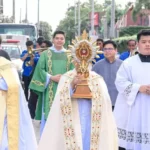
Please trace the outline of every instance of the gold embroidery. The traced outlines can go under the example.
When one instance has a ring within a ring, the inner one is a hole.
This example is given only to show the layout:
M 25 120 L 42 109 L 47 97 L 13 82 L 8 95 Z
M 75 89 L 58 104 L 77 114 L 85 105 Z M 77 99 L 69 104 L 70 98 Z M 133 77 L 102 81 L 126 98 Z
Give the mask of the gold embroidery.
M 11 67 L 15 67 L 13 64 L 9 63 L 1 66 L 0 64 L 0 70 L 4 71 L 5 70 Z
M 72 62 L 72 57 L 67 55 L 67 66 L 66 70 L 69 71 L 70 70 L 71 60 Z
M 76 141 L 76 136 L 74 131 L 75 131 L 73 126 L 72 107 L 70 94 L 69 89 L 68 83 L 69 85 L 72 79 L 73 78 L 68 78 L 68 81 L 66 81 L 64 86 L 63 87 L 60 92 L 60 107 L 63 118 L 64 129 L 64 133 L 66 145 L 66 149 L 69 150 L 81 150 Z M 91 139 L 90 150 L 97 150 L 99 145 L 99 141 L 101 124 L 101 110 L 102 106 L 101 99 L 102 98 L 100 89 L 98 88 L 99 86 L 99 79 L 96 74 L 90 78 L 89 79 L 89 86 L 93 94 L 92 103 L 92 108 L 91 131 Z M 71 75 L 73 74 L 69 73 L 65 76 L 73 76 Z M 93 80 L 94 79 L 96 80 Z
M 3 78 L 4 78 L 8 86 L 7 97 L 6 105 L 7 107 L 7 117 L 8 139 L 8 149 L 11 150 L 18 150 L 19 148 L 19 86 L 15 78 L 14 74 L 12 74 L 12 69 L 13 68 L 9 67 L 3 71 L 1 68 L 0 73 Z M 9 63 L 10 62 L 5 59 L 0 58 L 0 64 L 2 64 L 3 62 L 4 65 Z M 10 75 L 12 76 L 10 79 Z
M 49 85 L 49 108 L 51 108 L 53 101 L 54 96 L 53 91 L 53 81 L 51 81 L 51 83 Z M 48 50 L 48 72 L 52 75 L 53 75 L 52 68 L 52 54 L 51 50 Z
M 41 82 L 36 80 L 32 80 L 31 82 L 39 86 L 43 86 L 45 85 Z
M 100 87 L 99 82 L 97 77 L 96 79 L 97 75 L 94 76 L 92 76 L 91 83 L 89 80 L 89 86 L 93 94 L 92 103 L 92 113 L 91 126 L 92 124 L 91 129 L 91 143 L 90 148 L 91 150 L 95 150 L 98 149 L 99 143 L 100 130 L 101 126 L 100 127 L 101 123 L 101 111 L 102 105 L 101 100 L 102 96 L 101 98 L 101 92 L 99 88 L 97 87 Z M 93 77 L 95 80 L 92 81 Z
M 66 149 L 69 150 L 80 150 L 80 148 L 77 144 L 75 139 L 75 135 L 74 128 L 72 122 L 73 118 L 72 117 L 72 108 L 70 95 L 68 87 L 69 82 L 66 82 L 63 88 L 60 92 L 60 107 L 62 114 L 63 118 L 64 130 Z

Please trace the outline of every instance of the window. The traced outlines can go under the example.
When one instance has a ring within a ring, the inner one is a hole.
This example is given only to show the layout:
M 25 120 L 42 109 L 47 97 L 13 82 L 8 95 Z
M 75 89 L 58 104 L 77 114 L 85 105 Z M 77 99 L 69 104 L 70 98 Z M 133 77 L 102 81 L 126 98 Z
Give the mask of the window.
M 20 52 L 19 47 L 15 47 L 11 46 L 13 47 L 9 46 L 2 46 L 2 49 L 7 52 L 11 59 L 16 59 L 20 58 Z

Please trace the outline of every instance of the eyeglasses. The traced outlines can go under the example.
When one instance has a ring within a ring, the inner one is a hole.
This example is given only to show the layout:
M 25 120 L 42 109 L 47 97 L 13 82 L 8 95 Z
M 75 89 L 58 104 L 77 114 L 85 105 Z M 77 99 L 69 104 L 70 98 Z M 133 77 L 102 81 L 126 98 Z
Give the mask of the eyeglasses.
M 114 50 L 114 48 L 103 48 L 103 51 L 108 51 L 106 50 L 110 51 Z

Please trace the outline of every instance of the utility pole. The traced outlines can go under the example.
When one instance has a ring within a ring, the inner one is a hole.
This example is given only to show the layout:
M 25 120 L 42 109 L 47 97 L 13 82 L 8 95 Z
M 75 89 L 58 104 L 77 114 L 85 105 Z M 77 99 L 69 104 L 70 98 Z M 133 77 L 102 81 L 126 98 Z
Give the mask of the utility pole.
M 78 36 L 82 35 L 81 34 L 81 25 L 80 12 L 80 0 L 78 0 Z
M 91 34 L 94 35 L 94 0 L 92 0 L 91 5 L 92 9 L 91 14 Z
M 75 37 L 76 35 L 76 31 L 77 27 L 76 29 L 77 25 L 77 15 L 76 10 L 77 12 L 76 5 L 76 0 L 74 0 L 74 13 L 75 17 L 74 15 L 75 19 L 74 21 L 76 22 L 74 22 L 75 32 Z
M 3 0 L 0 0 L 0 15 L 3 15 Z
M 0 22 L 2 22 L 3 18 L 3 0 L 0 0 Z
M 39 31 L 40 27 L 40 21 L 38 20 L 40 20 L 39 16 L 40 18 L 39 13 L 40 15 L 40 0 L 38 0 L 38 5 L 37 18 L 37 27 Z
M 13 23 L 15 23 L 15 0 L 13 0 Z
M 20 7 L 20 23 L 22 23 L 22 9 Z
M 110 38 L 114 38 L 115 36 L 115 0 L 112 0 L 111 3 L 111 25 Z
M 27 24 L 28 22 L 28 0 L 26 0 L 26 11 L 25 18 Z
M 105 40 L 106 38 L 107 40 L 107 33 L 108 35 L 107 31 L 108 33 L 107 28 L 107 19 L 106 15 L 102 17 L 102 19 L 104 30 L 103 35 Z

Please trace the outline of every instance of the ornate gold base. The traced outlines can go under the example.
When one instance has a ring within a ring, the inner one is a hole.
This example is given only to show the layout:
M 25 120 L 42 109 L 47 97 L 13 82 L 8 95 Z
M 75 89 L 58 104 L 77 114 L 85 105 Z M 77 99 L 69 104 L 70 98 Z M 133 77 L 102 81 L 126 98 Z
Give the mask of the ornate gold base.
M 81 84 L 78 84 L 74 93 L 72 96 L 72 98 L 77 98 L 75 99 L 80 98 L 91 99 L 92 98 L 92 94 L 87 82 L 87 80 L 83 80 Z

